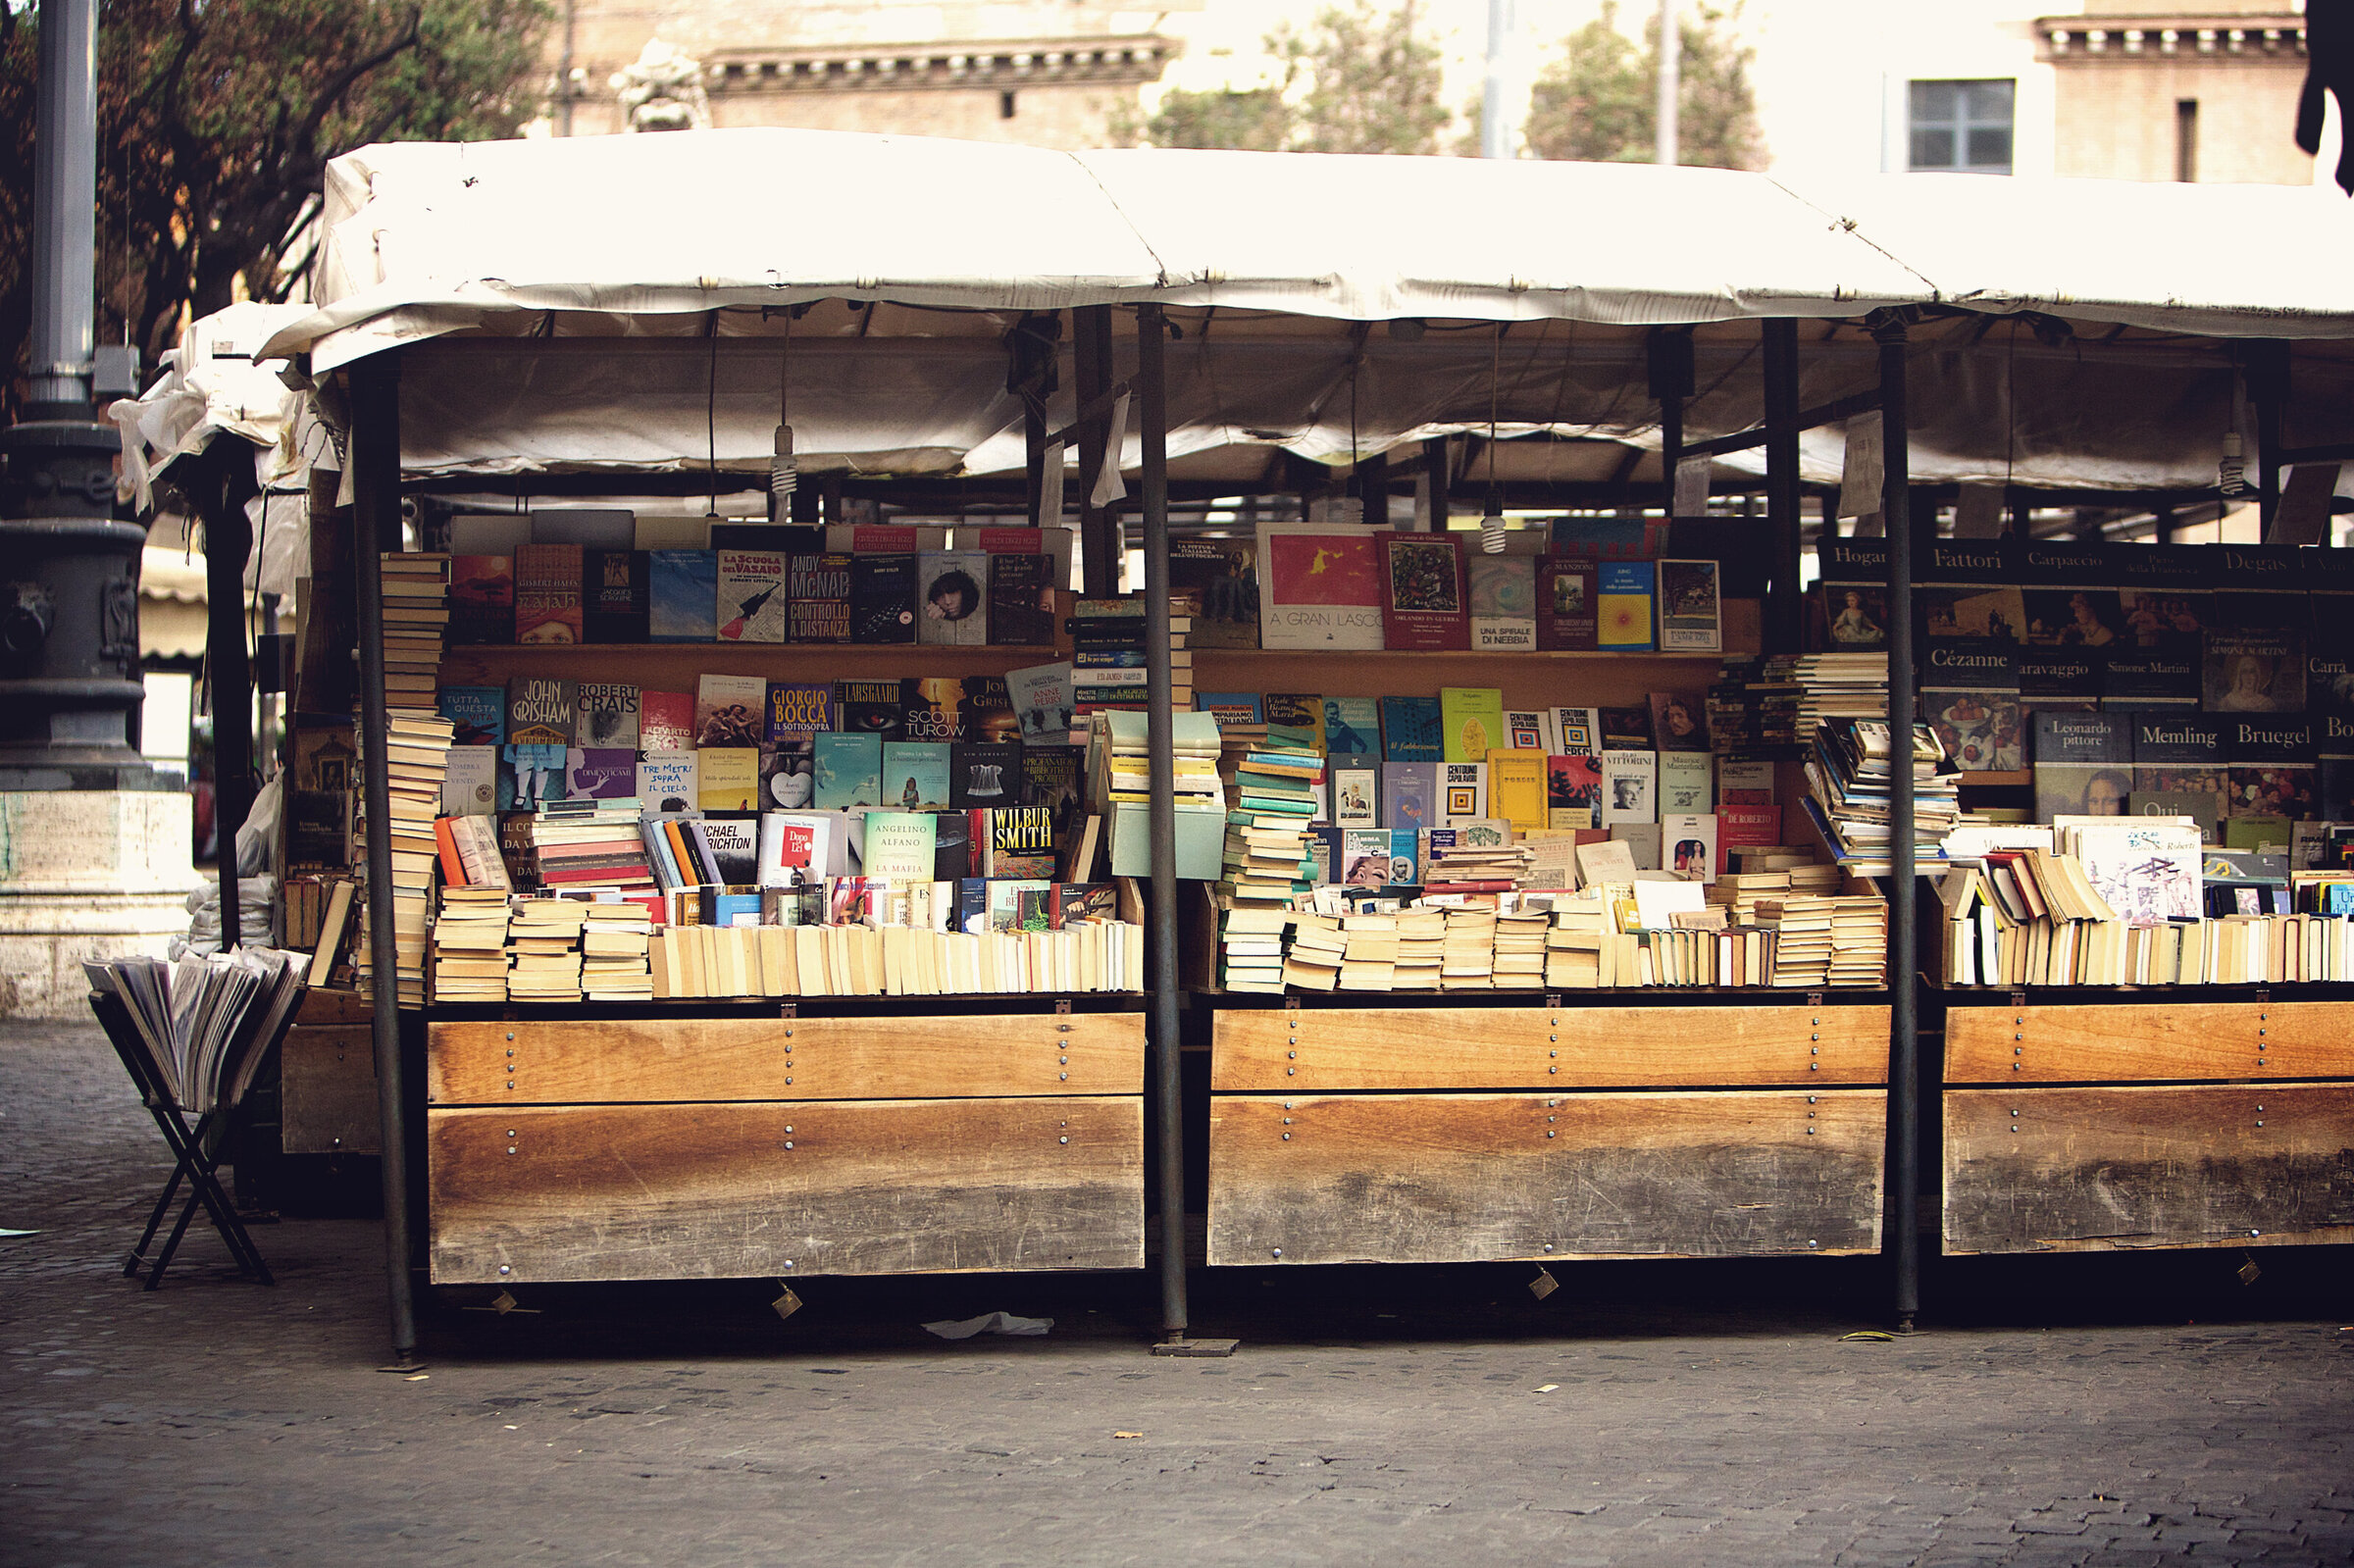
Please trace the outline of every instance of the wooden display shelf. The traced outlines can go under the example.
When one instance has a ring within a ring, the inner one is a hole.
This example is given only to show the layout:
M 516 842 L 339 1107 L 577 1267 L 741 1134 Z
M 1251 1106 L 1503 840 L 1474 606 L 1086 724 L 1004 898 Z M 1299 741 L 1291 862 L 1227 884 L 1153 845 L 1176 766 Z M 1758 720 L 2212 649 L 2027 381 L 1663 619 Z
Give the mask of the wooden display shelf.
M 443 1284 L 1143 1267 L 1144 1015 L 1132 1011 L 1050 1012 L 1042 997 L 978 1031 L 971 1013 L 809 1017 L 719 1013 L 688 1018 L 509 1018 L 439 1019 L 428 1025 L 427 1146 L 432 1280 Z
M 701 673 L 745 675 L 804 669 L 814 681 L 999 675 L 1029 665 L 1051 663 L 1070 655 L 1051 646 L 987 646 L 651 642 L 615 644 L 462 645 L 445 648 L 439 670 L 442 684 L 497 684 L 516 675 L 538 675 L 693 691 L 693 677 Z
M 1758 993 L 1755 1005 L 1704 1005 L 1666 993 L 1655 1004 L 1463 1006 L 1422 999 L 1388 1006 L 1221 1007 L 1212 1012 L 1208 1260 L 1212 1265 L 1852 1253 L 1878 1247 L 1890 1007 L 1786 991 Z
M 1965 771 L 1957 775 L 1963 787 L 2009 788 L 2024 788 L 2032 786 L 2032 774 L 2030 770 L 1975 771 Z
M 2170 987 L 2133 991 L 2049 990 L 2007 1004 L 1965 1003 L 1966 991 L 1945 991 L 1943 1240 L 1949 1254 L 2007 1253 L 2327 1242 L 2354 1239 L 2354 1188 L 2343 1162 L 2354 1136 L 2354 1005 L 2336 986 L 2337 999 L 2313 999 L 2301 986 L 2296 1000 L 2252 987 Z

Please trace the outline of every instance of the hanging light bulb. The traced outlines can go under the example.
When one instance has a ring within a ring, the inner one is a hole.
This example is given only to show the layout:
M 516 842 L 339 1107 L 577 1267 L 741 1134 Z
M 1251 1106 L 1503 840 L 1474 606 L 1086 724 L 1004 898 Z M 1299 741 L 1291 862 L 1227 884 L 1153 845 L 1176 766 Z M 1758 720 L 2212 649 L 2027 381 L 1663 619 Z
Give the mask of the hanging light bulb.
M 2255 493 L 2246 481 L 2241 437 L 2235 430 L 2223 436 L 2223 456 L 2219 466 L 2219 494 L 2224 500 L 2246 500 Z
M 1483 552 L 1491 555 L 1504 553 L 1507 540 L 1507 522 L 1498 510 L 1492 509 L 1482 519 L 1480 525 L 1480 541 Z
M 790 425 L 780 423 L 775 431 L 770 480 L 770 491 L 779 503 L 787 503 L 797 487 L 797 460 L 794 454 L 794 434 Z

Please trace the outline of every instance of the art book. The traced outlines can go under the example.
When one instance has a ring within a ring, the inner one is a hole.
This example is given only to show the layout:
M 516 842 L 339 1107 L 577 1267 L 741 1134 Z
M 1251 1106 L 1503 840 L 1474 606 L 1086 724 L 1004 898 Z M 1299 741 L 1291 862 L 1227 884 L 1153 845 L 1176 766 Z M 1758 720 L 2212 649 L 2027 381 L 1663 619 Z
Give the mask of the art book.
M 1262 646 L 1275 649 L 1376 650 L 1383 648 L 1382 577 L 1373 531 L 1351 525 L 1276 524 L 1257 524 Z
M 1418 651 L 1465 650 L 1471 646 L 1462 541 L 1455 534 L 1376 531 L 1383 581 L 1380 645 L 1392 650 Z
M 1662 751 L 1707 751 L 1710 745 L 1705 726 L 1705 707 L 1696 700 L 1677 693 L 1649 693 L 1649 711 L 1652 742 Z
M 2133 788 L 2132 719 L 2127 715 L 2060 711 L 2034 713 L 2031 751 L 2035 820 L 2049 823 L 2058 815 L 2123 816 Z
M 706 674 L 699 678 L 695 709 L 695 745 L 702 747 L 717 746 L 757 747 L 765 737 L 766 681 L 761 677 Z
M 917 641 L 927 644 L 976 646 L 989 644 L 988 587 L 993 558 L 984 551 L 942 551 L 919 554 L 917 571 L 920 604 Z
M 506 555 L 453 555 L 449 562 L 449 639 L 453 645 L 510 644 L 515 641 L 515 582 L 513 558 Z
M 649 690 L 641 688 L 640 694 L 640 751 L 677 750 L 689 748 L 695 744 L 695 699 L 691 693 Z
M 2017 667 L 2017 644 L 1992 639 L 1957 640 L 1928 643 L 1923 662 L 1921 700 L 1923 713 L 1948 754 L 1963 772 L 2013 772 L 2024 767 L 2023 721 Z
M 583 599 L 584 632 L 587 641 L 593 644 L 631 644 L 648 641 L 650 593 L 648 555 L 633 549 L 588 549 L 583 552 Z
M 582 580 L 582 550 L 578 544 L 530 544 L 518 546 L 514 553 L 514 582 L 515 641 L 519 644 L 577 644 L 583 641 Z
M 579 717 L 576 738 L 583 747 L 620 749 L 635 753 L 640 743 L 640 688 L 634 685 L 599 683 L 579 683 Z
M 655 550 L 648 553 L 648 640 L 659 642 L 708 642 L 716 640 L 717 555 L 709 550 Z
M 2226 741 L 2230 760 L 2228 772 L 2228 818 L 2280 818 L 2292 822 L 2316 820 L 2320 804 L 2318 752 L 2312 721 L 2299 717 L 2252 716 L 2230 720 Z
M 817 552 L 792 554 L 787 561 L 788 639 L 795 643 L 841 643 L 852 640 L 851 602 L 852 557 L 845 553 Z
M 784 643 L 789 620 L 785 579 L 785 558 L 780 552 L 761 550 L 718 550 L 715 609 L 717 640 L 725 641 Z
M 1519 652 L 1537 648 L 1537 558 L 1524 555 L 1489 555 L 1484 553 L 1471 556 L 1467 564 L 1467 590 L 1470 613 L 1471 647 L 1477 651 Z
M 2204 632 L 2202 664 L 2203 710 L 2210 714 L 2301 714 L 2306 708 L 2307 634 L 2296 628 L 2262 627 L 2244 630 L 2217 630 Z
M 1591 558 L 1548 556 L 1539 559 L 1536 576 L 1536 645 L 1540 651 L 1592 651 L 1598 646 L 1598 566 Z

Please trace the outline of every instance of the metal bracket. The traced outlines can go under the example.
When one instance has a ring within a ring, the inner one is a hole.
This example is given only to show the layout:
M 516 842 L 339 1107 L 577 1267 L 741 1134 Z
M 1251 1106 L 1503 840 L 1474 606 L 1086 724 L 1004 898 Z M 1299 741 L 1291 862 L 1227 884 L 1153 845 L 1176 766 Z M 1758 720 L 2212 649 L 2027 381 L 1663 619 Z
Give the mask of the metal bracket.
M 2257 1005 L 2269 1007 L 2272 1000 L 2269 988 L 2259 988 L 2256 993 L 2254 999 Z
M 1053 1010 L 1055 1016 L 1069 1016 L 1072 1011 L 1072 1003 L 1069 997 L 1056 997 Z
M 782 1020 L 797 1020 L 797 1001 L 787 1000 L 780 1003 L 778 1018 Z
M 2010 995 L 2010 1005 L 2014 1010 L 2026 1008 L 2028 1002 L 2027 993 L 2023 990 L 2013 990 Z
M 1295 1013 L 1301 1011 L 1301 998 L 1287 995 L 1283 999 L 1283 1010 L 1288 1013 Z
M 1820 1009 L 1824 1004 L 1825 993 L 1820 990 L 1810 990 L 1806 995 L 1806 1005 L 1811 1009 Z
M 1544 994 L 1543 1004 L 1547 1010 L 1559 1010 L 1561 1005 L 1561 997 L 1560 992 L 1549 991 Z

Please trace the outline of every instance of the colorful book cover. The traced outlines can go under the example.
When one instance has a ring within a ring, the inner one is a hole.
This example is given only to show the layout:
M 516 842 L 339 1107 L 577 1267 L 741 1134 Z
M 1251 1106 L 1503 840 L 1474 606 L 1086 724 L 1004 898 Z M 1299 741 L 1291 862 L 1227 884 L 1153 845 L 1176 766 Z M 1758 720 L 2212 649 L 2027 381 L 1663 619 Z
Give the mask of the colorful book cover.
M 577 737 L 578 710 L 578 683 L 538 675 L 511 677 L 507 688 L 506 743 L 513 745 L 553 746 L 560 748 L 571 745 Z
M 2229 720 L 2204 718 L 2195 714 L 2144 713 L 2132 717 L 2131 751 L 2134 791 L 2157 793 L 2199 792 L 2222 796 L 2227 788 L 2228 756 L 2226 741 Z
M 1657 753 L 1649 750 L 1605 750 L 1601 759 L 1603 780 L 1602 826 L 1609 827 L 1629 823 L 1655 823 L 1657 819 Z
M 1540 750 L 1497 750 L 1488 754 L 1489 814 L 1509 821 L 1516 832 L 1540 831 L 1549 827 L 1547 756 Z
M 1467 568 L 1471 643 L 1473 650 L 1506 652 L 1532 651 L 1537 647 L 1537 558 L 1523 555 L 1471 555 Z
M 1663 559 L 1656 563 L 1659 624 L 1658 646 L 1663 651 L 1720 653 L 1722 644 L 1719 565 L 1714 560 Z
M 1490 751 L 1509 744 L 1503 719 L 1503 704 L 1501 688 L 1442 687 L 1439 698 L 1445 761 L 1452 763 L 1483 763 Z
M 1488 772 L 1487 763 L 1450 761 L 1440 765 L 1441 811 L 1446 826 L 1453 827 L 1464 821 L 1481 820 L 1488 816 L 1487 803 Z
M 717 552 L 705 550 L 656 550 L 648 553 L 648 636 L 652 642 L 709 642 L 716 639 Z
M 695 707 L 695 744 L 699 747 L 757 747 L 765 736 L 766 682 L 762 677 L 708 674 L 699 677 Z
M 691 693 L 641 689 L 640 695 L 640 749 L 644 752 L 687 749 L 696 744 L 695 698 Z
M 1048 809 L 1050 813 L 1056 841 L 1064 841 L 1079 826 L 1084 807 L 1083 790 L 1086 749 L 1083 745 L 1024 744 L 1022 751 L 1023 780 L 1019 804 Z
M 945 551 L 919 553 L 917 567 L 920 606 L 917 641 L 927 644 L 976 646 L 989 644 L 988 587 L 993 559 L 985 551 Z
M 898 884 L 928 883 L 934 879 L 937 818 L 925 811 L 870 810 L 864 814 L 863 868 L 866 876 Z
M 1444 760 L 1443 722 L 1439 699 L 1421 696 L 1386 696 L 1380 699 L 1384 757 L 1389 761 L 1435 762 Z
M 917 639 L 917 557 L 913 554 L 854 555 L 851 562 L 850 586 L 851 640 L 856 643 L 877 645 L 914 643 Z
M 1260 623 L 1256 539 L 1230 536 L 1221 538 L 1200 537 L 1172 540 L 1168 559 L 1172 593 L 1183 596 L 1192 607 L 1193 623 L 1188 641 L 1191 647 L 1258 647 Z
M 1335 766 L 1331 772 L 1332 822 L 1343 828 L 1368 828 L 1378 825 L 1378 771 L 1376 766 Z
M 1457 534 L 1378 531 L 1374 534 L 1382 572 L 1381 645 L 1391 650 L 1431 651 L 1467 650 L 1471 644 L 1462 540 Z
M 1598 710 L 1603 750 L 1654 749 L 1655 741 L 1649 705 L 1629 705 L 1624 707 L 1605 707 Z
M 1652 738 L 1659 750 L 1705 751 L 1709 749 L 1709 740 L 1705 726 L 1705 706 L 1697 700 L 1678 693 L 1654 692 L 1648 695 Z
M 443 685 L 436 691 L 436 711 L 453 724 L 452 746 L 496 745 L 503 743 L 506 736 L 507 694 L 503 687 L 479 685 L 459 686 Z
M 1014 715 L 1001 680 L 995 683 L 999 692 L 993 706 L 1000 711 L 985 722 L 982 710 L 988 701 L 970 679 L 948 678 L 905 678 L 900 682 L 898 739 L 944 742 L 985 737 L 984 727 L 1010 733 L 1018 729 L 1019 717 Z
M 2114 589 L 2076 587 L 2069 588 L 2028 588 L 2021 591 L 2021 607 L 2024 620 L 2021 640 L 2047 647 L 2108 648 L 2124 640 L 2124 618 L 2119 593 Z
M 997 934 L 1042 933 L 1051 929 L 1051 914 L 1054 884 L 1049 878 L 994 879 L 987 884 L 987 931 Z
M 1055 601 L 1050 557 L 1041 553 L 995 553 L 989 556 L 987 627 L 989 640 L 999 645 L 1033 646 L 1050 644 L 1054 639 Z
M 1597 576 L 1598 648 L 1607 651 L 1651 651 L 1655 644 L 1654 634 L 1655 562 L 1612 560 L 1600 563 Z
M 1025 775 L 1022 762 L 1023 746 L 1019 741 L 957 741 L 949 748 L 949 805 L 965 809 L 992 809 L 1014 806 L 1020 799 Z
M 521 645 L 577 644 L 584 640 L 582 598 L 582 550 L 578 544 L 529 544 L 519 545 L 513 554 L 514 577 L 515 642 Z
M 886 740 L 881 750 L 882 795 L 887 805 L 905 811 L 947 808 L 951 803 L 949 782 L 950 745 L 946 742 L 912 740 Z
M 830 684 L 771 683 L 766 687 L 766 723 L 764 740 L 771 745 L 790 739 L 800 739 L 816 732 L 833 729 L 833 689 Z
M 1719 868 L 1718 822 L 1713 813 L 1663 813 L 1660 821 L 1663 869 L 1696 882 L 1714 883 Z
M 513 557 L 505 555 L 454 555 L 449 561 L 449 640 L 456 645 L 493 645 L 515 643 L 515 575 Z
M 700 746 L 697 750 L 697 804 L 704 811 L 751 811 L 759 805 L 759 752 L 756 746 L 725 744 Z
M 835 727 L 842 732 L 870 734 L 882 738 L 903 738 L 904 716 L 899 680 L 856 680 L 836 682 L 834 688 Z
M 500 748 L 501 764 L 497 781 L 497 803 L 499 811 L 528 810 L 537 803 L 566 799 L 569 748 L 559 743 L 510 743 Z
M 1587 517 L 1555 518 L 1550 529 L 1550 547 L 1554 555 L 1581 557 L 1598 561 L 1642 560 L 1657 556 L 1668 538 L 1668 520 Z
M 1324 698 L 1320 694 L 1269 692 L 1262 697 L 1262 709 L 1266 724 L 1272 729 L 1278 727 L 1291 731 L 1304 737 L 1320 753 L 1326 749 Z
M 646 813 L 678 813 L 696 809 L 699 798 L 697 753 L 690 749 L 655 749 L 641 752 L 637 771 L 636 792 Z
M 1044 808 L 1015 806 L 984 810 L 976 820 L 986 822 L 988 862 L 992 877 L 1051 877 L 1055 858 L 1051 813 Z
M 1600 827 L 1599 815 L 1603 782 L 1601 759 L 1596 753 L 1554 754 L 1547 757 L 1547 828 L 1555 830 L 1586 830 Z
M 1376 650 L 1383 647 L 1382 574 L 1372 531 L 1350 525 L 1271 524 L 1257 524 L 1262 647 L 1279 649 Z
M 1820 645 L 1829 651 L 1844 652 L 1870 651 L 1886 647 L 1889 619 L 1886 587 L 1868 583 L 1840 583 L 1827 581 L 1819 584 L 1817 597 L 1821 611 Z
M 1199 693 L 1194 704 L 1198 710 L 1209 714 L 1221 732 L 1231 729 L 1255 727 L 1265 723 L 1260 695 L 1253 692 L 1229 692 L 1225 693 Z
M 839 643 L 852 641 L 851 599 L 852 557 L 846 553 L 817 552 L 791 554 L 787 563 L 789 640 L 795 643 Z
M 2132 718 L 2126 715 L 2049 710 L 2033 715 L 2032 766 L 2035 818 L 2048 823 L 2058 815 L 2123 815 L 2133 787 Z
M 1116 920 L 1118 905 L 1118 887 L 1114 883 L 1097 882 L 1093 883 L 1058 883 L 1054 890 L 1054 921 L 1058 930 L 1076 922 Z
M 2209 714 L 2300 714 L 2306 709 L 2307 634 L 2296 628 L 2262 627 L 2251 629 L 2215 630 L 2204 632 L 2202 658 L 2203 711 Z
M 568 798 L 617 799 L 634 797 L 636 792 L 637 752 L 629 748 L 573 747 L 568 750 Z
M 1350 756 L 1380 757 L 1382 746 L 1379 700 L 1371 697 L 1328 697 L 1324 698 L 1325 744 L 1328 754 L 1335 757 Z
M 1555 749 L 1548 737 L 1548 715 L 1541 710 L 1508 710 L 1504 714 L 1505 737 L 1502 744 L 1505 749 L 1549 752 Z
M 779 643 L 785 642 L 789 618 L 785 580 L 785 558 L 781 552 L 758 550 L 717 550 L 715 604 L 716 637 L 722 641 Z
M 804 810 L 814 802 L 814 743 L 811 733 L 791 736 L 760 748 L 759 770 L 760 796 L 763 810 Z
M 591 644 L 629 644 L 648 641 L 650 591 L 648 557 L 644 551 L 588 549 L 583 551 L 583 602 L 585 638 Z
M 1068 742 L 1074 722 L 1075 694 L 1072 679 L 1073 668 L 1069 663 L 1059 662 L 1009 671 L 1005 679 L 1008 696 L 1017 716 L 1019 733 L 1025 742 L 1061 745 Z
M 881 805 L 881 738 L 874 733 L 827 732 L 813 735 L 815 801 L 820 809 L 836 810 Z
M 1590 558 L 1547 556 L 1539 560 L 1536 584 L 1537 647 L 1542 651 L 1591 651 L 1597 647 L 1598 606 L 1597 564 Z
M 640 688 L 634 685 L 584 682 L 579 686 L 579 716 L 576 738 L 583 747 L 620 749 L 634 752 L 640 744 Z
M 2232 719 L 2226 742 L 2229 754 L 2227 818 L 2282 818 L 2292 822 L 2312 821 L 2319 816 L 2320 779 L 2314 724 L 2306 718 L 2254 716 Z
M 1391 885 L 1399 881 L 1395 874 L 1397 868 L 1394 835 L 1389 830 L 1343 827 L 1340 831 L 1340 852 L 1333 873 L 1333 881 L 1348 886 L 1376 888 Z
M 1554 739 L 1561 754 L 1598 756 L 1603 747 L 1599 712 L 1596 707 L 1556 707 L 1553 711 Z

